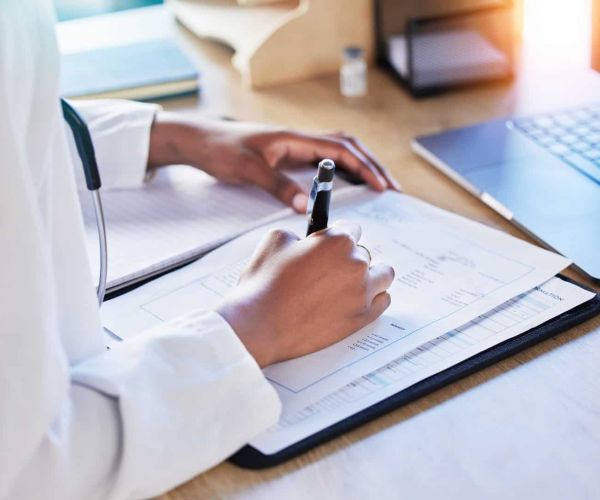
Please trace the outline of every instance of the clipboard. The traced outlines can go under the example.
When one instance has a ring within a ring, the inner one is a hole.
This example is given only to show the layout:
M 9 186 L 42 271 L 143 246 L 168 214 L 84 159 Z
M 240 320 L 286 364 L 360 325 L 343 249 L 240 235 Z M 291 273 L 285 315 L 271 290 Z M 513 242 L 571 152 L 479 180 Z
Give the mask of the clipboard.
M 600 294 L 596 293 L 594 297 L 580 305 L 540 325 L 477 354 L 451 367 L 437 373 L 359 412 L 273 454 L 267 455 L 249 445 L 242 448 L 228 460 L 234 464 L 245 469 L 263 469 L 280 464 L 396 409 L 519 352 L 585 321 L 600 313 Z M 589 291 L 595 292 L 585 285 L 559 274 L 559 278 Z

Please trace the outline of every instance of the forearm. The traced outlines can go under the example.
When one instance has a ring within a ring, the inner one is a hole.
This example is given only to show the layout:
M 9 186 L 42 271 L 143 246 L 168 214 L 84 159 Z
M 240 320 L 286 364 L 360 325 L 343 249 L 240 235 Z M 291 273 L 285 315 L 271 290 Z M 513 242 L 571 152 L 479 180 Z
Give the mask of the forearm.
M 176 164 L 193 164 L 199 160 L 189 156 L 189 143 L 205 144 L 210 130 L 209 124 L 197 119 L 191 120 L 176 114 L 167 112 L 158 112 L 155 117 L 150 132 L 150 139 L 148 159 L 148 169 L 152 170 L 164 166 Z

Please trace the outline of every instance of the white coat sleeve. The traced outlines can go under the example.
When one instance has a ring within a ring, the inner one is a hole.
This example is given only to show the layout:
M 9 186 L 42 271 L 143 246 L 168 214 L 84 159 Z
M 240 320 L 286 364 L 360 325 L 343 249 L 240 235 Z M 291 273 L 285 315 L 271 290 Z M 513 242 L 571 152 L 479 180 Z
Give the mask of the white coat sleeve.
M 90 100 L 72 101 L 71 103 L 86 122 L 91 134 L 95 151 L 103 189 L 121 189 L 138 187 L 143 183 L 146 173 L 150 142 L 150 130 L 156 113 L 162 108 L 158 105 L 117 99 L 104 99 L 100 100 Z M 68 129 L 68 143 L 75 168 L 78 188 L 85 189 L 85 182 L 80 161 L 70 129 Z
M 73 383 L 110 398 L 122 423 L 119 461 L 113 478 L 112 497 L 149 497 L 172 487 L 219 463 L 267 427 L 276 423 L 280 410 L 280 403 L 276 393 L 225 320 L 218 313 L 199 311 L 148 332 L 103 354 L 87 360 L 73 367 L 71 374 Z
M 21 106 L 25 105 L 15 93 L 0 92 L 0 116 L 8 117 L 8 126 L 0 128 L 0 220 L 2 276 L 0 287 L 0 499 L 102 499 L 147 498 L 157 495 L 217 464 L 277 420 L 281 406 L 275 391 L 225 320 L 215 312 L 197 312 L 140 335 L 110 351 L 104 350 L 97 304 L 83 240 L 83 229 L 72 170 L 63 134 L 53 140 L 60 128 L 58 99 L 52 99 L 37 107 L 32 125 L 25 127 L 15 119 Z
M 39 373 L 40 380 L 29 379 L 29 386 L 21 387 L 25 395 L 44 394 L 39 386 L 60 375 L 65 391 L 60 394 L 46 392 L 45 397 L 57 396 L 52 405 L 55 413 L 47 429 L 36 435 L 36 444 L 22 462 L 11 462 L 20 469 L 5 498 L 36 499 L 44 492 L 47 498 L 107 498 L 116 499 L 153 497 L 189 479 L 222 461 L 253 437 L 277 421 L 280 404 L 275 392 L 225 321 L 215 312 L 198 312 L 140 336 L 112 350 L 85 360 L 60 373 Z M 25 411 L 45 413 L 37 405 L 46 406 L 47 402 L 29 398 Z M 3 450 L 10 450 L 22 445 L 7 434 L 0 441 Z M 12 415 L 24 424 L 28 415 Z M 16 406 L 4 410 L 17 411 Z M 63 356 L 56 351 L 54 358 Z M 29 433 L 34 429 L 21 429 Z
M 58 53 L 54 39 L 51 0 L 2 0 L 0 11 L 0 264 L 0 499 L 122 499 L 154 496 L 213 466 L 277 420 L 280 405 L 275 392 L 227 323 L 214 312 L 199 312 L 140 335 L 136 339 L 108 352 L 104 349 L 99 312 L 85 247 L 82 221 L 58 98 Z M 140 127 L 103 113 L 104 132 L 139 130 L 133 136 L 142 137 L 149 127 L 151 112 L 137 114 Z M 137 162 L 131 180 L 117 168 L 113 184 L 140 182 L 142 161 Z M 125 139 L 119 147 L 134 160 L 147 148 L 138 142 L 129 151 Z M 104 155 L 102 139 L 97 140 L 100 156 Z

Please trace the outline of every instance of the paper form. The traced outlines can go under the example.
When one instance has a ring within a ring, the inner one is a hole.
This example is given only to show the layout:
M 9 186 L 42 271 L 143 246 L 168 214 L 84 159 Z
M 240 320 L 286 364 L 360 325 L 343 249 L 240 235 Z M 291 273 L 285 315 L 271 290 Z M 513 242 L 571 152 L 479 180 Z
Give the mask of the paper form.
M 393 304 L 378 320 L 343 340 L 321 351 L 268 367 L 263 371 L 277 390 L 284 405 L 291 411 L 307 406 L 348 383 L 360 375 L 382 366 L 396 357 L 462 325 L 508 300 L 550 279 L 569 263 L 567 259 L 492 229 L 439 209 L 406 195 L 390 192 L 378 195 L 363 188 L 352 188 L 334 198 L 333 220 L 342 218 L 358 222 L 363 228 L 362 242 L 371 249 L 375 257 L 393 266 L 397 275 L 390 289 Z M 261 228 L 231 242 L 195 263 L 103 305 L 102 312 L 105 327 L 120 338 L 129 338 L 146 329 L 198 308 L 212 308 L 234 287 L 247 259 L 268 228 Z M 272 225 L 292 229 L 301 235 L 306 225 L 305 217 L 292 216 Z
M 381 367 L 356 379 L 314 403 L 293 412 L 285 404 L 278 424 L 255 439 L 251 444 L 264 453 L 272 454 L 383 400 L 425 379 L 504 341 L 516 336 L 593 298 L 593 293 L 558 278 L 554 278 L 543 285 L 510 300 L 464 325 L 400 355 Z
M 107 229 L 108 253 L 108 290 L 112 289 L 197 257 L 227 241 L 249 230 L 292 213 L 292 211 L 266 192 L 252 186 L 238 187 L 221 183 L 204 173 L 187 166 L 174 166 L 159 170 L 155 180 L 139 188 L 113 191 L 101 191 Z M 93 206 L 87 192 L 81 196 L 86 234 L 86 241 L 91 264 L 97 279 L 99 246 Z M 295 171 L 290 175 L 309 191 L 316 170 L 308 168 Z M 349 184 L 338 177 L 335 182 L 338 189 Z

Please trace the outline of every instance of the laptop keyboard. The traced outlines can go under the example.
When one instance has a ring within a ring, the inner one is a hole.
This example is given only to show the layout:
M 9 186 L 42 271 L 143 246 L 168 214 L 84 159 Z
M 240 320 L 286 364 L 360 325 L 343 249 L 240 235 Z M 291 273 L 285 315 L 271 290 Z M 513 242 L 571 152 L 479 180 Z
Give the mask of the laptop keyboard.
M 595 105 L 565 110 L 559 112 L 514 119 L 509 124 L 515 130 L 519 131 L 562 160 L 600 184 L 600 103 Z

